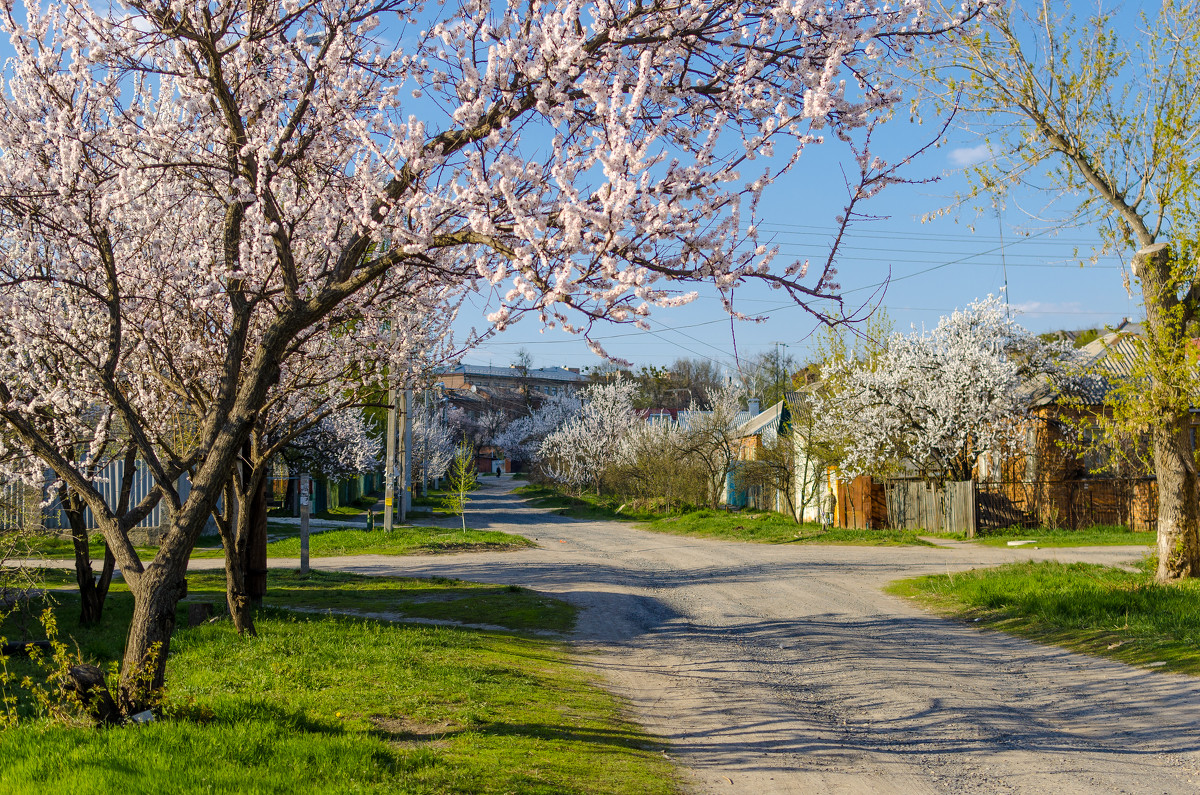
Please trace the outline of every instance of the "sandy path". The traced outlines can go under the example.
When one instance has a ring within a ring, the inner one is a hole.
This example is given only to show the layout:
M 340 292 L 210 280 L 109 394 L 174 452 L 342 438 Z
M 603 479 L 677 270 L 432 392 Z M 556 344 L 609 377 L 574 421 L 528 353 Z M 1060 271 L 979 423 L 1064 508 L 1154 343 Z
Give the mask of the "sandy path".
M 1137 557 L 1128 547 L 1057 550 L 999 549 L 960 545 L 945 549 L 753 545 L 658 535 L 614 523 L 569 520 L 526 506 L 505 491 L 511 483 L 488 481 L 472 502 L 471 526 L 517 532 L 539 539 L 540 548 L 518 552 L 401 558 L 367 557 L 316 560 L 316 567 L 376 574 L 442 576 L 521 585 L 557 594 L 584 607 L 576 633 L 582 660 L 631 703 L 636 719 L 673 745 L 672 754 L 699 793 L 902 792 L 1200 792 L 1200 681 L 1081 656 L 935 618 L 879 591 L 883 584 L 901 577 L 1034 558 L 1117 563 Z

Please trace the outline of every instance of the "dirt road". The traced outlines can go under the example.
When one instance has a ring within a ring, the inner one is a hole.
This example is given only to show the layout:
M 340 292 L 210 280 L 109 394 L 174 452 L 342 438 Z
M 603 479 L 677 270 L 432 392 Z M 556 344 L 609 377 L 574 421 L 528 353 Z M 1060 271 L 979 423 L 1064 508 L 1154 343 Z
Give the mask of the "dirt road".
M 443 576 L 522 585 L 559 595 L 584 607 L 576 634 L 583 661 L 631 703 L 635 718 L 672 745 L 672 753 L 699 793 L 1146 792 L 1200 792 L 1200 681 L 1080 656 L 936 618 L 879 590 L 896 578 L 1034 558 L 1120 563 L 1137 557 L 1128 547 L 1060 550 L 998 549 L 961 545 L 940 549 L 756 545 L 674 537 L 643 532 L 617 523 L 574 521 L 523 505 L 506 480 L 487 482 L 471 502 L 471 526 L 517 532 L 539 539 L 540 548 L 518 552 L 406 558 L 347 558 L 313 561 L 316 566 L 375 574 Z

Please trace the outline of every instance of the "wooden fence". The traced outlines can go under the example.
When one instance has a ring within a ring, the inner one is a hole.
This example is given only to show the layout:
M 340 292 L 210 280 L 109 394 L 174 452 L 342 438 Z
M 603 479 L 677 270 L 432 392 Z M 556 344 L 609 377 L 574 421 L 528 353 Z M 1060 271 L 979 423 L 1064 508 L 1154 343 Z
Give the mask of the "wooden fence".
M 863 475 L 849 482 L 838 481 L 834 522 L 837 527 L 857 529 L 881 529 L 888 526 L 888 516 L 883 485 L 874 481 L 869 476 Z
M 889 526 L 897 529 L 924 530 L 930 532 L 962 532 L 968 537 L 974 537 L 976 529 L 976 502 L 975 485 L 973 481 L 949 482 L 942 484 L 933 484 L 923 481 L 889 481 L 885 486 L 887 513 Z

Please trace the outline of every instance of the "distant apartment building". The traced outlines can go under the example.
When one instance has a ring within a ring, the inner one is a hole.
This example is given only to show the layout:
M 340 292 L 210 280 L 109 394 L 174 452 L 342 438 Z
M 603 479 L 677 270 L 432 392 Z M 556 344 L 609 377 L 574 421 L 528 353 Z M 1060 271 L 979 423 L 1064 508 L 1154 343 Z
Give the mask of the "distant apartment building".
M 437 376 L 437 380 L 447 389 L 494 389 L 520 391 L 548 396 L 573 393 L 586 384 L 587 378 L 581 374 L 578 368 L 553 367 L 545 368 L 519 368 L 515 366 L 501 367 L 462 364 L 446 370 Z

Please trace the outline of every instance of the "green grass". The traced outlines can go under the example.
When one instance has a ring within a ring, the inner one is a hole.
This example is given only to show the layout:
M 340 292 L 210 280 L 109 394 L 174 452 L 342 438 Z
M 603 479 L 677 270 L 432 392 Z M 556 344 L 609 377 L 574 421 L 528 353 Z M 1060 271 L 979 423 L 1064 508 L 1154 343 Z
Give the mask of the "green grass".
M 420 618 L 500 626 L 514 630 L 568 632 L 573 627 L 575 610 L 568 604 L 516 586 L 500 586 L 443 578 L 425 579 L 372 577 L 348 573 L 311 571 L 307 576 L 295 571 L 272 570 L 269 574 L 269 585 L 263 606 L 274 608 L 381 614 L 388 618 Z M 189 574 L 189 601 L 213 601 L 220 606 L 224 602 L 225 584 L 224 574 Z
M 1004 547 L 1012 540 L 1035 540 L 1036 544 L 1029 546 L 1050 547 L 1108 546 L 1114 545 L 1147 546 L 1155 543 L 1154 533 L 1136 533 L 1126 526 L 1115 526 L 1099 525 L 1079 530 L 1041 527 L 1037 528 L 1006 528 L 981 532 L 973 541 L 988 546 Z M 942 533 L 936 537 L 966 540 L 962 533 Z
M 313 513 L 311 517 L 326 520 L 351 520 L 365 515 L 379 500 L 379 495 L 363 495 L 348 504 Z M 295 518 L 291 509 L 282 507 L 269 508 L 268 517 L 282 517 Z
M 949 575 L 937 575 L 899 581 L 888 587 L 892 593 L 919 600 L 941 614 L 1044 642 L 1137 665 L 1149 665 L 1160 670 L 1200 675 L 1200 580 L 1167 585 L 1154 582 L 1149 561 L 1136 572 L 1090 564 L 1019 563 Z
M 673 517 L 665 517 L 643 524 L 646 529 L 673 534 L 765 543 L 831 544 L 836 545 L 915 545 L 932 546 L 929 542 L 921 540 L 916 532 L 899 530 L 863 530 L 840 528 L 822 529 L 820 525 L 808 523 L 798 524 L 786 515 L 770 512 L 751 512 L 733 513 L 703 509 Z
M 30 538 L 30 552 L 35 555 L 54 560 L 74 559 L 74 549 L 73 542 L 69 539 L 59 538 L 54 532 L 39 532 Z M 101 535 L 97 532 L 90 532 L 89 537 L 89 553 L 93 561 L 102 561 L 104 557 L 104 543 Z M 135 547 L 139 554 L 145 559 L 152 557 L 157 551 L 157 547 Z M 205 537 L 200 540 L 201 545 L 214 541 L 211 537 Z
M 451 528 L 403 526 L 386 533 L 382 530 L 330 530 L 310 535 L 310 556 L 315 557 L 330 557 L 365 554 L 394 555 L 516 549 L 534 546 L 533 542 L 521 536 L 495 531 L 466 530 Z M 268 544 L 268 557 L 297 558 L 300 554 L 299 537 L 293 536 Z
M 614 499 L 592 495 L 569 496 L 547 486 L 531 484 L 517 488 L 516 492 L 535 500 L 536 505 L 553 509 L 560 515 L 592 520 L 636 521 L 644 529 L 671 534 L 763 543 L 787 543 L 865 545 L 908 545 L 933 546 L 913 531 L 895 530 L 861 530 L 837 528 L 822 529 L 820 525 L 808 523 L 798 524 L 784 514 L 746 510 L 738 512 L 694 508 L 678 513 L 661 513 L 621 504 Z
M 363 554 L 400 555 L 518 549 L 535 546 L 533 542 L 521 536 L 501 532 L 431 527 L 400 526 L 387 533 L 380 529 L 369 531 L 364 529 L 324 530 L 310 534 L 310 556 L 315 557 L 334 557 Z M 271 522 L 269 526 L 270 534 L 287 536 L 268 544 L 268 558 L 299 558 L 299 526 Z M 202 538 L 191 558 L 221 558 L 224 554 L 221 549 L 204 545 L 221 543 L 216 539 Z M 64 549 L 41 549 L 42 555 L 49 560 L 73 560 L 73 549 L 68 541 Z M 158 548 L 138 548 L 143 561 L 152 560 Z M 103 545 L 94 542 L 92 552 L 94 561 L 103 558 Z
M 504 793 L 675 793 L 679 787 L 659 745 L 622 717 L 622 705 L 570 665 L 567 649 L 558 642 L 519 634 L 400 624 L 338 616 L 291 614 L 269 610 L 258 617 L 259 638 L 242 640 L 225 621 L 175 633 L 168 670 L 168 719 L 137 728 L 73 729 L 34 719 L 0 735 L 0 767 L 4 792 L 62 793 L 128 791 L 289 793 L 294 792 Z M 529 592 L 501 590 L 453 581 L 372 580 L 348 575 L 318 575 L 306 581 L 272 572 L 271 591 L 294 603 L 364 599 L 367 605 L 387 594 L 403 599 L 458 605 L 448 612 L 464 621 L 488 611 L 471 601 L 502 597 L 527 601 Z M 78 637 L 83 653 L 101 663 L 119 654 L 123 626 L 130 616 L 130 596 L 121 590 L 111 595 L 105 629 L 84 631 L 71 624 L 76 605 L 64 601 L 60 609 L 62 631 Z M 563 609 L 542 596 L 543 605 L 529 604 L 524 622 L 546 628 L 562 625 Z M 209 586 L 220 587 L 220 576 L 188 577 L 193 599 L 209 597 Z

